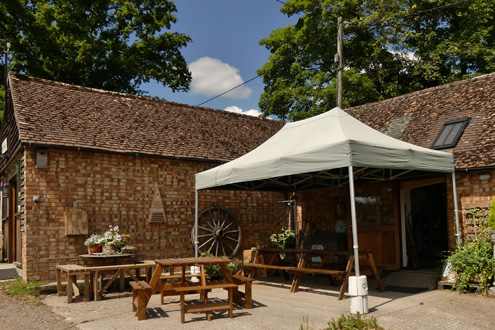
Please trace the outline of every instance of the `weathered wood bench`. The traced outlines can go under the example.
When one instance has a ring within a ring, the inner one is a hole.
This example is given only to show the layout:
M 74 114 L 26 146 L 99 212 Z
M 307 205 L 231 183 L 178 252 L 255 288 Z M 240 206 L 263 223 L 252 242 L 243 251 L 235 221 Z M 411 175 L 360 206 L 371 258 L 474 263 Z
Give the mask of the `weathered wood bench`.
M 181 317 L 181 323 L 185 323 L 185 313 L 205 312 L 207 321 L 211 321 L 210 311 L 228 310 L 230 319 L 233 317 L 233 289 L 237 287 L 237 284 L 226 282 L 228 281 L 211 281 L 204 285 L 199 285 L 188 282 L 184 283 L 177 283 L 178 286 L 174 288 L 180 295 Z M 210 290 L 219 288 L 224 289 L 228 291 L 228 302 L 209 303 L 207 292 Z M 185 301 L 185 294 L 191 292 L 201 292 L 203 297 L 202 296 L 203 303 L 195 305 L 187 305 Z
M 243 265 L 250 269 L 251 269 L 250 278 L 254 277 L 256 269 L 266 269 L 281 270 L 286 271 L 295 275 L 295 278 L 292 283 L 290 292 L 297 292 L 299 285 L 304 274 L 310 274 L 329 275 L 335 278 L 342 278 L 346 275 L 346 271 L 318 268 L 296 267 L 292 266 L 274 265 L 254 263 L 247 263 Z
M 145 320 L 146 316 L 146 306 L 148 298 L 152 293 L 152 288 L 147 282 L 143 281 L 130 281 L 130 285 L 132 289 L 132 302 L 133 312 L 136 312 L 136 316 L 138 317 L 138 320 Z
M 77 276 L 84 276 L 84 301 L 89 301 L 90 297 L 90 271 L 86 269 L 86 267 L 73 264 L 66 265 L 56 265 L 56 270 L 57 292 L 59 296 L 67 295 L 67 303 L 72 303 L 73 299 L 73 294 L 78 297 L 80 294 L 79 289 L 77 285 Z M 67 273 L 67 280 L 66 291 L 63 290 L 62 279 L 62 274 Z
M 104 293 L 115 280 L 120 277 L 120 289 L 124 291 L 124 276 L 128 275 L 133 281 L 138 282 L 140 281 L 140 270 L 144 269 L 146 273 L 146 278 L 149 282 L 151 275 L 151 270 L 155 265 L 154 261 L 146 260 L 141 263 L 127 264 L 103 266 L 84 267 L 92 273 L 91 279 L 93 287 L 94 297 L 95 301 L 101 300 L 101 298 Z M 105 272 L 114 272 L 110 279 L 103 285 L 103 276 Z M 131 273 L 133 269 L 136 274 Z
M 241 301 L 246 309 L 251 309 L 252 307 L 252 283 L 255 279 L 247 277 L 239 273 L 238 273 L 234 275 L 232 275 L 232 278 L 233 282 L 239 286 L 243 284 L 245 288 L 244 292 L 239 291 L 238 288 L 234 288 L 234 297 L 235 295 L 235 291 L 239 292 L 238 293 L 244 301 Z
M 161 303 L 163 306 L 164 302 L 164 297 L 166 296 L 170 296 L 179 295 L 179 293 L 174 290 L 177 285 L 173 282 L 179 280 L 186 279 L 190 279 L 190 278 L 199 276 L 199 274 L 184 274 L 184 276 L 181 274 L 162 274 L 160 277 L 160 281 L 162 282 L 162 286 L 160 291 L 161 293 Z M 166 281 L 168 281 L 171 283 L 166 283 Z

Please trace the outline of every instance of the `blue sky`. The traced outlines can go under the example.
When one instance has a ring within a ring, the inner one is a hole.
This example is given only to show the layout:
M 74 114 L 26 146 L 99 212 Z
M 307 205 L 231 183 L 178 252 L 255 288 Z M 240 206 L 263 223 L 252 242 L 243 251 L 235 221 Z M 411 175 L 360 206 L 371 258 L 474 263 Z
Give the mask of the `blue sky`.
M 144 84 L 140 87 L 151 95 L 171 101 L 197 105 L 252 78 L 257 76 L 256 70 L 260 68 L 268 61 L 269 53 L 265 47 L 259 45 L 259 40 L 267 38 L 273 30 L 287 26 L 296 22 L 296 18 L 283 15 L 279 9 L 284 5 L 276 0 L 174 0 L 178 10 L 175 14 L 178 20 L 170 30 L 188 34 L 193 40 L 181 51 L 187 62 L 194 79 L 189 92 L 185 93 L 174 93 L 168 88 L 156 83 Z M 260 77 L 237 89 L 202 106 L 245 113 L 253 115 L 257 114 L 259 97 L 263 91 L 263 84 Z

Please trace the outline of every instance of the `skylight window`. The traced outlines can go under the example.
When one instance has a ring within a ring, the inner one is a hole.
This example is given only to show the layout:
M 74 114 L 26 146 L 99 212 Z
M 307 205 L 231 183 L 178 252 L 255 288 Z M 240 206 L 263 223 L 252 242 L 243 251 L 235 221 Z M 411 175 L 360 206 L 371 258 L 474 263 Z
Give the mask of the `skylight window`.
M 431 147 L 431 149 L 441 149 L 454 148 L 457 144 L 465 130 L 470 121 L 471 117 L 467 117 L 461 119 L 445 122 L 443 126 Z

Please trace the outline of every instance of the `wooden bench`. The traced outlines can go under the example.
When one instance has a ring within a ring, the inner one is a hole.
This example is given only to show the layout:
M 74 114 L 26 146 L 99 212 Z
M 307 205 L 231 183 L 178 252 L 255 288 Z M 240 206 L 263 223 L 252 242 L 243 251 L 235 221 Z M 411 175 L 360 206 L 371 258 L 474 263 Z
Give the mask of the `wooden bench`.
M 89 301 L 90 295 L 90 271 L 86 267 L 73 264 L 66 265 L 56 265 L 57 292 L 59 296 L 67 295 L 67 303 L 72 303 L 73 299 L 73 294 L 78 297 L 80 294 L 79 289 L 77 285 L 77 276 L 84 276 L 84 301 Z M 67 274 L 67 280 L 66 291 L 63 290 L 62 281 L 62 276 L 63 272 Z
M 149 282 L 151 275 L 151 270 L 155 265 L 154 261 L 146 260 L 141 263 L 127 264 L 103 266 L 84 267 L 92 273 L 91 280 L 93 285 L 94 299 L 96 301 L 101 300 L 101 297 L 104 293 L 115 280 L 120 277 L 120 290 L 124 290 L 125 275 L 128 275 L 133 281 L 138 282 L 140 281 L 140 270 L 144 269 L 146 273 L 146 278 Z M 103 276 L 105 272 L 113 272 L 113 274 L 109 280 L 104 284 Z M 134 270 L 136 274 L 135 275 L 130 271 Z
M 241 301 L 241 302 L 247 310 L 252 308 L 252 283 L 254 280 L 253 278 L 247 277 L 239 273 L 238 273 L 234 275 L 232 275 L 232 279 L 235 284 L 239 285 L 243 285 L 246 287 L 245 288 L 244 292 L 239 291 L 238 288 L 234 288 L 234 297 L 236 294 L 236 290 L 243 300 L 245 301 Z
M 313 268 L 299 267 L 278 265 L 274 265 L 253 263 L 246 263 L 245 266 L 252 270 L 249 277 L 252 278 L 254 277 L 256 269 L 266 269 L 283 270 L 296 275 L 292 283 L 290 292 L 297 292 L 299 285 L 304 274 L 312 274 L 329 275 L 335 278 L 343 278 L 347 272 L 344 271 L 319 268 Z
M 224 281 L 211 281 L 204 285 L 197 285 L 189 282 L 183 283 L 177 283 L 177 287 L 174 288 L 180 295 L 181 317 L 181 323 L 185 323 L 185 313 L 205 312 L 207 321 L 211 321 L 210 311 L 228 310 L 230 319 L 233 317 L 233 289 L 237 287 L 237 284 L 231 283 Z M 224 289 L 228 291 L 228 302 L 209 303 L 207 293 L 210 290 L 219 288 Z M 185 300 L 185 293 L 196 292 L 202 292 L 203 300 L 203 304 L 193 305 L 186 305 Z
M 164 302 L 164 297 L 166 296 L 170 296 L 179 295 L 179 293 L 175 291 L 175 287 L 177 287 L 176 283 L 174 283 L 174 281 L 183 279 L 183 276 L 180 274 L 167 274 L 163 275 L 163 273 L 160 277 L 160 281 L 162 282 L 162 286 L 160 291 L 161 293 L 161 303 L 163 306 Z M 184 274 L 184 279 L 189 279 L 193 277 L 197 277 L 200 275 L 198 274 Z M 170 281 L 170 283 L 165 283 L 166 281 Z
M 132 302 L 133 312 L 136 312 L 136 316 L 138 317 L 138 320 L 145 320 L 146 316 L 146 306 L 148 299 L 152 292 L 152 288 L 147 282 L 143 281 L 130 281 L 130 285 L 132 289 Z

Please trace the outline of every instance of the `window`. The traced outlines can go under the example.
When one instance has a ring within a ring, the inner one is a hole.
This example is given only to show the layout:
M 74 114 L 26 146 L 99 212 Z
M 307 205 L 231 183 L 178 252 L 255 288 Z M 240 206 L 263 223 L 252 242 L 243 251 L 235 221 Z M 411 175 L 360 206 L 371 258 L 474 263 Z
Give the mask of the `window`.
M 467 117 L 461 119 L 445 122 L 440 132 L 433 143 L 430 149 L 441 149 L 452 148 L 456 146 L 464 131 L 470 121 L 471 117 Z

